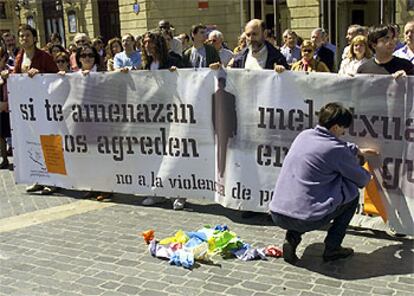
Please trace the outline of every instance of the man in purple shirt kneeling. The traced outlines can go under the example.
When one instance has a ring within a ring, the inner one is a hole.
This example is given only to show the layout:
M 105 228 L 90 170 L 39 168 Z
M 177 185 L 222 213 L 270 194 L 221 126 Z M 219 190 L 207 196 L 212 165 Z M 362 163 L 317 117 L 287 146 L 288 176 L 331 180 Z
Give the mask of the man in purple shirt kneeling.
M 301 235 L 306 232 L 318 229 L 334 220 L 325 239 L 325 249 L 323 255 L 325 262 L 347 257 L 353 254 L 353 249 L 341 247 L 348 226 L 356 210 L 358 204 L 359 188 L 365 187 L 372 177 L 361 165 L 364 153 L 377 153 L 372 149 L 359 149 L 355 144 L 346 142 L 339 139 L 352 122 L 352 115 L 350 111 L 337 103 L 330 103 L 321 108 L 319 115 L 319 124 L 313 129 L 302 131 L 293 142 L 285 160 L 276 184 L 272 201 L 269 206 L 274 223 L 287 231 L 283 248 L 283 256 L 285 261 L 292 264 L 297 263 L 296 249 L 301 240 Z

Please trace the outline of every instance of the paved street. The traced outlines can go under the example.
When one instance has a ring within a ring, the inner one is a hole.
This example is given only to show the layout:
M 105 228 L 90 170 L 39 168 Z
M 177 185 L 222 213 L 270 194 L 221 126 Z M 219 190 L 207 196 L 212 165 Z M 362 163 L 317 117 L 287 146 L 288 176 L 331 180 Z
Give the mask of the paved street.
M 155 229 L 157 239 L 173 235 L 178 229 L 195 230 L 206 224 L 226 224 L 245 241 L 257 247 L 273 244 L 282 246 L 283 231 L 275 226 L 265 217 L 246 220 L 241 219 L 240 213 L 204 201 L 192 200 L 186 211 L 172 211 L 170 202 L 151 208 L 141 206 L 142 197 L 118 195 L 110 202 L 99 202 L 80 199 L 77 192 L 67 192 L 53 196 L 30 195 L 25 193 L 23 185 L 15 185 L 11 171 L 1 170 L 0 178 L 0 295 L 68 295 L 233 295 L 242 296 L 299 295 L 303 296 L 330 295 L 413 295 L 414 279 L 413 240 L 389 237 L 385 233 L 350 229 L 343 245 L 353 247 L 356 253 L 351 259 L 328 263 L 324 263 L 321 256 L 325 231 L 317 231 L 305 235 L 298 252 L 303 257 L 299 266 L 292 266 L 279 259 L 272 258 L 268 261 L 243 261 L 217 258 L 213 265 L 200 264 L 190 271 L 150 256 L 140 234 L 144 230 Z

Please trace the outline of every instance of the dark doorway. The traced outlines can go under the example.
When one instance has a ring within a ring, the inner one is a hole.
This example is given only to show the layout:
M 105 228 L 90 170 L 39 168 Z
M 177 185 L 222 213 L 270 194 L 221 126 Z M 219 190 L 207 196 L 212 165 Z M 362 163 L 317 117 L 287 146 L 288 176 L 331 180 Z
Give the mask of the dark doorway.
M 355 24 L 364 25 L 365 23 L 365 15 L 364 10 L 360 9 L 354 9 L 356 10 L 352 10 L 351 20 L 351 24 Z
M 61 0 L 56 1 L 54 0 L 42 0 L 42 6 L 44 18 L 45 26 L 45 38 L 46 44 L 50 39 L 50 35 L 53 33 L 58 33 L 61 37 L 62 41 L 62 45 L 65 46 L 65 33 L 63 17 L 63 8 Z
M 103 38 L 104 44 L 110 39 L 116 37 L 120 37 L 120 30 L 119 9 L 118 0 L 99 0 L 98 3 L 99 14 L 100 34 Z

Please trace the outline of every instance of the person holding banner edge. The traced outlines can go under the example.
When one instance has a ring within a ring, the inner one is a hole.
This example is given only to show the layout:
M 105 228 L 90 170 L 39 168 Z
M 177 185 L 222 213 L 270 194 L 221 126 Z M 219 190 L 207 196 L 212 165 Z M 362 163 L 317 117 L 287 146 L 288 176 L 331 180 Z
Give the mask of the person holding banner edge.
M 364 74 L 392 74 L 395 79 L 409 75 L 414 75 L 414 65 L 408 60 L 394 56 L 393 55 L 396 44 L 396 35 L 395 28 L 390 25 L 382 25 L 369 28 L 368 41 L 370 49 L 375 53 L 375 57 L 363 64 L 357 69 L 357 73 Z
M 18 32 L 19 40 L 21 47 L 21 49 L 17 55 L 15 61 L 15 65 L 13 73 L 27 73 L 29 77 L 33 78 L 38 73 L 58 73 L 58 68 L 51 55 L 41 50 L 36 46 L 37 40 L 37 31 L 29 25 L 20 25 Z M 43 195 L 47 195 L 52 194 L 57 191 L 57 188 L 52 186 L 46 186 L 35 183 L 26 188 L 26 192 L 30 193 L 38 191 Z
M 285 58 L 281 52 L 268 42 L 265 39 L 264 33 L 265 27 L 264 21 L 257 19 L 253 19 L 248 22 L 245 27 L 245 31 L 247 46 L 242 50 L 229 62 L 228 66 L 232 68 L 254 69 L 258 70 L 263 69 L 272 69 L 279 73 L 289 69 L 290 68 Z
M 351 112 L 339 103 L 329 103 L 320 109 L 319 116 L 319 123 L 315 128 L 306 130 L 300 133 L 292 143 L 277 180 L 272 200 L 269 207 L 272 218 L 276 225 L 287 230 L 283 247 L 283 257 L 286 262 L 294 264 L 298 261 L 296 249 L 301 241 L 302 234 L 315 230 L 333 221 L 325 239 L 324 261 L 331 261 L 350 256 L 354 253 L 351 248 L 345 248 L 341 246 L 348 226 L 358 206 L 359 189 L 367 185 L 371 178 L 370 173 L 361 166 L 364 162 L 364 154 L 379 154 L 373 149 L 359 149 L 355 144 L 343 141 L 340 138 L 351 124 L 353 119 Z

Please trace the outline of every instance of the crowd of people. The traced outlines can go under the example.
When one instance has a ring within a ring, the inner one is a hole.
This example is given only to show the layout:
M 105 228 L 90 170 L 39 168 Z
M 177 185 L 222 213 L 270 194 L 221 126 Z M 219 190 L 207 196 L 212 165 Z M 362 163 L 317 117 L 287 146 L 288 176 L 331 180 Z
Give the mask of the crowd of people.
M 12 154 L 7 92 L 7 80 L 10 73 L 26 73 L 30 78 L 39 73 L 57 73 L 61 75 L 73 72 L 79 72 L 84 75 L 98 71 L 115 71 L 126 73 L 130 71 L 168 69 L 173 72 L 178 68 L 200 68 L 207 67 L 214 70 L 222 68 L 270 69 L 280 73 L 285 71 L 330 72 L 353 76 L 359 73 L 392 74 L 395 79 L 414 74 L 414 20 L 407 23 L 404 28 L 404 42 L 399 41 L 399 29 L 397 25 L 379 25 L 368 28 L 358 25 L 349 26 L 346 37 L 348 44 L 340 54 L 338 47 L 329 42 L 327 32 L 322 28 L 315 28 L 307 38 L 298 36 L 293 30 L 288 29 L 283 32 L 283 44 L 278 47 L 274 34 L 268 30 L 262 20 L 254 19 L 246 24 L 244 32 L 239 36 L 237 46 L 232 50 L 228 47 L 222 32 L 216 29 L 212 30 L 203 25 L 194 25 L 189 33 L 176 34 L 174 28 L 168 21 L 162 20 L 156 29 L 147 32 L 141 36 L 135 36 L 129 33 L 111 39 L 106 42 L 99 36 L 92 39 L 86 33 L 77 33 L 71 44 L 65 48 L 58 33 L 53 33 L 45 47 L 39 49 L 37 31 L 28 25 L 20 25 L 18 32 L 19 48 L 13 33 L 4 33 L 0 41 L 0 67 L 1 73 L 0 106 L 0 169 L 9 168 L 8 156 Z M 291 207 L 296 207 L 301 201 L 295 201 L 293 206 L 290 193 L 285 196 L 283 192 L 291 192 L 292 180 L 287 172 L 288 181 L 284 182 L 284 172 L 290 169 L 288 157 L 275 191 L 280 193 L 280 199 L 274 199 L 271 205 L 272 215 L 275 223 L 288 230 L 284 249 L 288 263 L 297 261 L 295 251 L 303 233 L 321 226 L 320 222 L 300 224 L 301 219 L 305 221 L 313 214 L 291 215 Z M 341 216 L 340 237 L 329 234 L 326 242 L 330 244 L 324 255 L 324 259 L 331 260 L 349 256 L 351 251 L 340 247 L 351 212 L 354 211 L 356 188 L 365 185 L 368 181 L 370 175 L 354 164 L 350 170 L 356 179 L 347 199 L 352 200 L 352 207 L 344 207 L 343 201 L 338 206 L 339 211 L 328 211 L 330 216 L 317 217 L 325 222 L 337 216 Z M 315 131 L 304 137 L 325 139 L 334 148 L 342 143 L 338 138 L 353 119 L 348 110 L 339 105 L 329 105 L 320 111 L 328 117 L 320 119 L 319 125 Z M 53 194 L 58 188 L 36 184 L 27 187 L 27 192 L 40 191 L 41 194 Z M 87 192 L 86 197 L 94 196 L 99 200 L 108 198 L 111 194 L 103 192 Z M 164 201 L 163 197 L 149 197 L 144 200 L 143 205 L 151 205 Z M 186 199 L 176 199 L 173 205 L 174 209 L 184 209 Z M 343 147 L 342 152 L 348 158 L 352 158 L 355 153 Z M 332 173 L 331 168 L 323 168 L 332 174 L 334 179 L 338 172 Z M 296 158 L 290 166 L 296 166 L 301 163 Z M 336 65 L 338 54 L 342 61 Z M 298 154 L 304 152 L 300 147 Z M 295 153 L 289 151 L 289 157 Z M 333 167 L 337 158 L 334 156 Z M 347 217 L 343 218 L 345 210 Z

